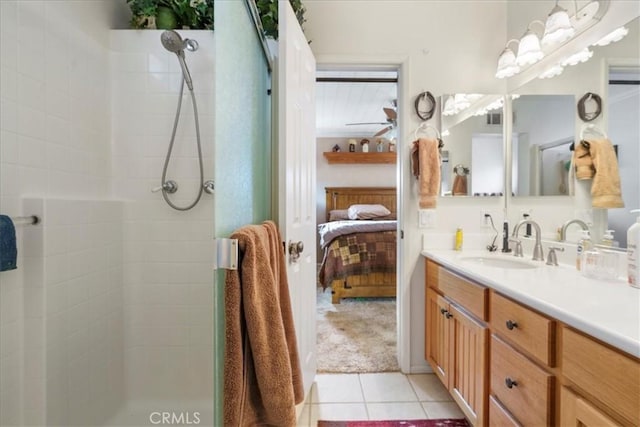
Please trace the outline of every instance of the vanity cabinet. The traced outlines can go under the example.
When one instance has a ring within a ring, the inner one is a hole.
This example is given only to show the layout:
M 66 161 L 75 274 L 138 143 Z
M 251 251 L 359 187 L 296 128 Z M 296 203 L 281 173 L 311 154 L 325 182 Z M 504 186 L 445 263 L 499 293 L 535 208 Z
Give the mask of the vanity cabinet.
M 602 342 L 582 332 L 470 278 L 463 277 L 427 257 L 425 263 L 426 294 L 425 317 L 425 357 L 435 373 L 447 388 L 473 426 L 640 426 L 640 359 Z
M 469 298 L 473 300 L 473 310 L 479 313 L 485 313 L 485 298 L 487 289 L 443 269 L 434 262 L 427 266 L 427 283 L 426 298 L 426 343 L 425 356 L 436 374 L 447 388 L 470 422 L 475 426 L 486 426 L 488 328 L 484 320 L 473 315 L 461 302 Z
M 490 347 L 491 364 L 490 369 L 490 393 L 512 416 L 519 424 L 527 426 L 553 425 L 553 405 L 555 377 L 546 370 L 555 365 L 555 349 L 554 342 L 556 322 L 496 292 L 490 292 L 490 324 L 492 335 Z

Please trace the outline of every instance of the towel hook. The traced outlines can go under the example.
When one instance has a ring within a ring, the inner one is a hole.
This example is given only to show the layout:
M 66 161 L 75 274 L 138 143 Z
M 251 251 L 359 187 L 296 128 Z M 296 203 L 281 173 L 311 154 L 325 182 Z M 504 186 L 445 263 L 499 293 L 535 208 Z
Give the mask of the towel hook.
M 418 138 L 418 131 L 423 130 L 426 132 L 427 130 L 432 129 L 436 134 L 437 139 L 441 141 L 441 136 L 439 131 L 438 130 L 438 129 L 431 125 L 424 122 L 423 122 L 415 129 L 414 134 L 414 139 L 417 140 Z
M 606 133 L 593 124 L 589 123 L 582 125 L 580 133 L 580 140 L 583 141 L 585 133 L 590 131 L 593 133 L 598 133 L 605 138 L 607 138 L 607 137 Z

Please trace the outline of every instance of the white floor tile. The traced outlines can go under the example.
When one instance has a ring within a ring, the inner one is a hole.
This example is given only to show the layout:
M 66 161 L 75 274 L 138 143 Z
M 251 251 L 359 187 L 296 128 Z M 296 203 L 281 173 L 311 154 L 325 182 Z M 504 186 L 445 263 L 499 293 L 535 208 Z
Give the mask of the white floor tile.
M 365 403 L 330 403 L 326 404 L 311 404 L 311 419 L 310 426 L 316 426 L 319 420 L 332 421 L 363 420 L 369 420 Z
M 435 374 L 419 374 L 417 375 L 407 375 L 408 379 L 413 387 L 420 401 L 452 401 L 451 396 L 444 386 Z
M 317 374 L 314 385 L 312 389 L 312 403 L 343 403 L 364 402 L 364 399 L 358 374 Z
M 423 408 L 419 402 L 389 402 L 385 403 L 367 403 L 367 407 L 370 420 L 399 420 L 420 419 L 424 419 L 426 415 Z
M 451 418 L 464 418 L 464 415 L 455 402 L 422 402 L 423 407 L 427 415 L 428 419 Z
M 360 379 L 366 403 L 367 402 L 409 402 L 418 401 L 417 396 L 410 384 L 406 376 L 401 373 L 392 373 L 360 374 Z

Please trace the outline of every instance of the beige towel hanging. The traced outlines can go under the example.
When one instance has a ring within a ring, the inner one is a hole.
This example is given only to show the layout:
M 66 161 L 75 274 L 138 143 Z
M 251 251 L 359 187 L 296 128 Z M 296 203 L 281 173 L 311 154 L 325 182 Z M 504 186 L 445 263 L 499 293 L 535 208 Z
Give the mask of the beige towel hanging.
M 608 139 L 588 140 L 589 146 L 589 150 L 593 163 L 594 171 L 595 171 L 591 190 L 592 200 L 592 206 L 596 208 L 620 208 L 625 206 L 621 194 L 620 178 L 616 154 L 613 146 Z
M 440 187 L 441 174 L 440 167 L 439 141 L 436 139 L 421 138 L 414 142 L 411 155 L 413 160 L 412 169 L 419 181 L 419 208 L 424 209 L 435 208 Z

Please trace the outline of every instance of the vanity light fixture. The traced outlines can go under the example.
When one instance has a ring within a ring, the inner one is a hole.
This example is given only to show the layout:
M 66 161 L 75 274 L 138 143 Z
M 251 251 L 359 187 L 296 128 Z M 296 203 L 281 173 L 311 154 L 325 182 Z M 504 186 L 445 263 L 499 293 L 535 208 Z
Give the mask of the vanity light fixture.
M 510 39 L 507 43 L 504 50 L 502 52 L 499 57 L 497 70 L 495 76 L 500 79 L 510 77 L 520 72 L 520 67 L 516 63 L 516 56 L 513 50 L 509 46 L 510 43 L 514 42 L 518 43 L 518 40 L 514 39 Z
M 593 56 L 593 52 L 587 48 L 585 48 L 573 54 L 567 58 L 562 62 L 562 66 L 573 66 L 585 62 Z
M 556 4 L 549 14 L 546 21 L 544 33 L 541 41 L 543 46 L 548 46 L 558 44 L 568 40 L 573 37 L 575 33 L 575 29 L 572 24 L 569 16 L 567 10 L 558 5 L 558 0 L 556 0 Z
M 605 46 L 613 42 L 619 41 L 627 35 L 629 31 L 625 26 L 618 28 L 605 36 L 597 42 L 592 45 L 595 46 Z
M 454 97 L 454 104 L 456 112 L 459 112 L 469 107 L 470 106 L 470 102 L 467 98 L 466 94 L 455 94 Z
M 544 27 L 544 24 L 540 21 L 534 19 L 529 25 L 525 33 L 520 40 L 518 49 L 518 53 L 516 57 L 516 64 L 521 67 L 531 65 L 537 62 L 545 56 L 541 48 L 539 39 L 535 32 L 532 29 L 532 24 L 537 23 Z
M 563 72 L 564 68 L 561 64 L 555 64 L 543 72 L 538 76 L 539 79 L 543 79 L 550 78 L 560 75 Z
M 455 106 L 454 97 L 450 95 L 449 95 L 446 100 L 444 104 L 444 108 L 442 114 L 446 116 L 448 116 L 453 115 L 457 113 Z

